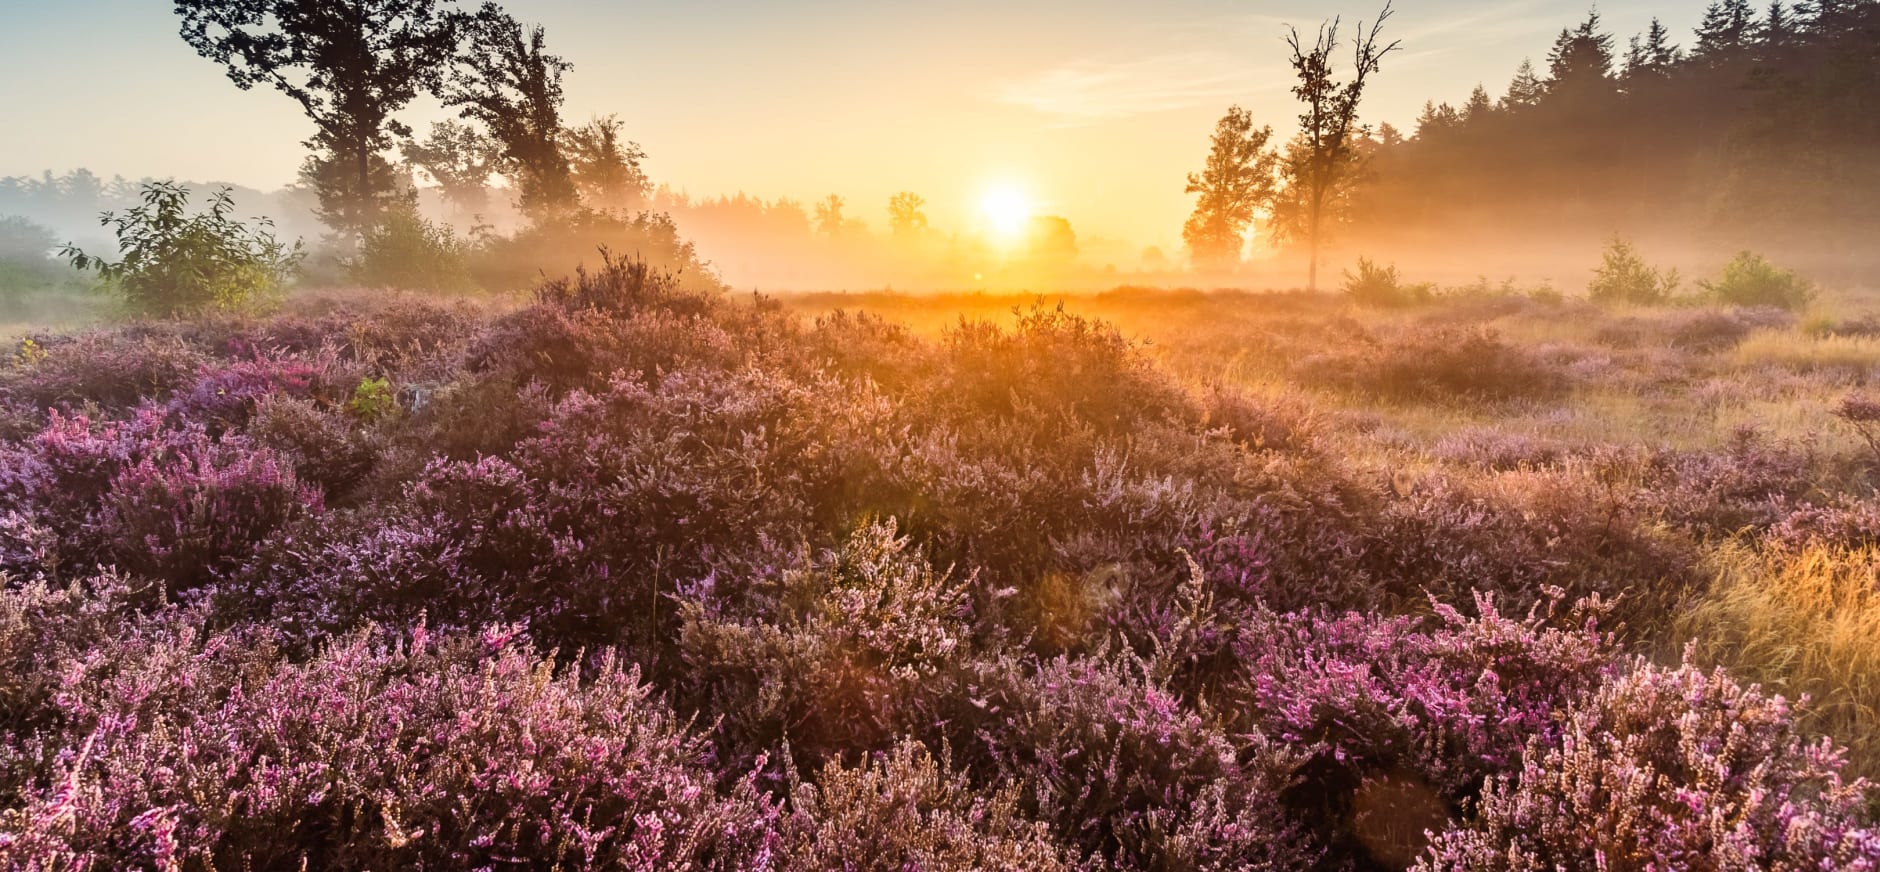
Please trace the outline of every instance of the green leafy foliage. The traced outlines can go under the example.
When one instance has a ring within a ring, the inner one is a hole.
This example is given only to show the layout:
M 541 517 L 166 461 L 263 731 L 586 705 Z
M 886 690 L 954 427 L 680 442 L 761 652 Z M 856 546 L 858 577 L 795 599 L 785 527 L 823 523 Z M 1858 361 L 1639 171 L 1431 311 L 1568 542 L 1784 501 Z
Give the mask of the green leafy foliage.
M 1804 309 L 1817 293 L 1814 284 L 1791 271 L 1778 268 L 1761 255 L 1746 251 L 1741 253 L 1725 267 L 1720 277 L 1715 282 L 1703 282 L 1702 286 L 1720 302 L 1738 306 L 1769 306 L 1793 311 Z
M 174 182 L 152 182 L 144 186 L 142 205 L 121 213 L 105 213 L 103 224 L 114 228 L 123 259 L 113 263 L 68 245 L 62 252 L 78 270 L 96 270 L 134 309 L 147 314 L 170 316 L 206 310 L 240 311 L 257 308 L 285 287 L 303 257 L 299 243 L 290 247 L 275 238 L 270 221 L 258 218 L 253 227 L 232 217 L 234 203 L 226 187 L 212 196 L 207 211 L 188 215 L 189 189 Z
M 1382 266 L 1367 258 L 1360 258 L 1354 271 L 1345 271 L 1344 293 L 1354 302 L 1364 306 L 1394 307 L 1429 302 L 1433 293 L 1428 285 L 1405 285 L 1396 266 Z
M 1588 287 L 1589 296 L 1593 301 L 1604 304 L 1659 305 L 1670 301 L 1680 285 L 1677 270 L 1658 270 L 1648 264 L 1629 241 L 1615 237 L 1606 249 L 1602 263 Z

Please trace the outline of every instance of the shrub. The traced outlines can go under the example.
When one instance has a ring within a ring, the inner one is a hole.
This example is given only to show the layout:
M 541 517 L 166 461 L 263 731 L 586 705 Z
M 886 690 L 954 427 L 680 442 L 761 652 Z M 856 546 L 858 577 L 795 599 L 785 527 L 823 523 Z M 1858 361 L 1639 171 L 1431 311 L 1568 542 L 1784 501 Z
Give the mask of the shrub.
M 1602 265 L 1596 270 L 1594 279 L 1588 286 L 1589 297 L 1595 302 L 1607 304 L 1660 305 L 1670 301 L 1677 291 L 1680 281 L 1676 270 L 1660 271 L 1647 264 L 1629 241 L 1615 237 L 1606 248 Z
M 1345 272 L 1343 290 L 1347 297 L 1359 305 L 1381 307 L 1395 307 L 1427 302 L 1432 296 L 1428 286 L 1405 286 L 1396 266 L 1380 266 L 1368 258 L 1359 258 L 1355 273 L 1349 270 Z
M 591 273 L 583 266 L 577 267 L 572 278 L 553 279 L 539 286 L 535 292 L 538 302 L 573 311 L 592 310 L 611 315 L 626 315 L 652 308 L 663 308 L 687 314 L 704 312 L 712 304 L 712 297 L 682 289 L 675 273 L 659 271 L 644 259 L 616 257 L 604 247 L 600 249 L 601 268 Z
M 1703 282 L 1702 286 L 1721 303 L 1737 306 L 1768 306 L 1793 311 L 1805 308 L 1816 296 L 1815 286 L 1793 272 L 1777 268 L 1762 256 L 1745 251 L 1730 262 L 1716 280 Z
M 1446 403 L 1540 401 L 1560 399 L 1570 387 L 1566 375 L 1546 361 L 1501 339 L 1492 331 L 1441 328 L 1432 331 L 1410 333 L 1381 344 L 1321 356 L 1302 363 L 1302 374 L 1312 380 L 1389 400 Z
M 1420 831 L 1392 832 L 1391 816 L 1438 825 L 1489 778 L 1520 764 L 1520 749 L 1531 737 L 1555 737 L 1563 713 L 1608 678 L 1615 644 L 1597 623 L 1606 608 L 1595 599 L 1562 613 L 1557 600 L 1518 619 L 1501 616 L 1486 597 L 1477 597 L 1478 618 L 1437 604 L 1437 621 L 1254 611 L 1233 633 L 1229 662 L 1233 675 L 1215 695 L 1246 729 L 1256 730 L 1308 755 L 1287 798 L 1301 819 L 1315 821 L 1335 855 L 1384 861 L 1412 859 L 1424 846 Z M 1371 806 L 1381 790 L 1395 796 L 1396 809 L 1380 810 Z
M 1866 813 L 1867 784 L 1841 780 L 1842 753 L 1827 741 L 1805 741 L 1785 700 L 1740 685 L 1721 672 L 1707 674 L 1689 665 L 1669 670 L 1642 665 L 1570 712 L 1560 744 L 1531 740 L 1519 774 L 1494 779 L 1466 824 L 1439 834 L 1418 870 L 1643 869 L 1873 869 L 1880 865 L 1880 837 Z
M 1303 761 L 1299 751 L 1259 735 L 1233 738 L 1184 703 L 1151 674 L 1151 665 L 1127 653 L 1077 659 L 1057 658 L 1027 669 L 1009 660 L 988 667 L 973 693 L 974 707 L 983 710 L 975 751 L 1005 777 L 1020 785 L 1063 840 L 1120 868 L 1173 868 L 1219 870 L 1258 868 L 1279 870 L 1312 868 L 1320 852 L 1289 817 L 1280 799 Z
M 1880 463 L 1880 401 L 1860 393 L 1843 398 L 1834 411 L 1835 417 L 1844 423 L 1856 433 L 1870 449 L 1876 461 Z
M 957 691 L 961 665 L 972 650 L 970 609 L 964 585 L 935 570 L 888 521 L 859 531 L 841 549 L 805 566 L 784 571 L 770 590 L 758 589 L 764 602 L 756 608 L 722 600 L 709 579 L 680 601 L 679 648 L 703 709 L 724 713 L 726 729 L 744 748 L 766 748 L 784 741 L 818 761 L 830 754 L 884 747 L 894 736 L 931 730 L 940 719 L 938 701 Z
M 1076 867 L 1070 854 L 1052 838 L 1048 827 L 1022 818 L 1017 792 L 1007 789 L 988 796 L 976 791 L 965 777 L 948 769 L 919 744 L 905 741 L 851 769 L 830 760 L 813 783 L 797 783 L 791 790 L 790 813 L 782 820 L 786 843 L 781 868 L 806 872 L 840 869 L 858 872 L 902 872 L 906 870 L 994 870 L 998 872 L 1067 872 Z
M 193 444 L 146 457 L 115 475 L 99 524 L 119 564 L 142 575 L 165 581 L 173 592 L 195 587 L 214 579 L 246 558 L 254 546 L 285 524 L 305 514 L 323 510 L 321 492 L 301 484 L 284 457 L 234 440 L 215 444 L 201 438 Z
M 495 628 L 478 636 L 433 638 L 421 626 L 393 648 L 357 636 L 339 641 L 304 665 L 274 655 L 265 637 L 205 636 L 178 618 L 161 618 L 141 632 L 56 666 L 65 681 L 53 704 L 61 730 L 35 738 L 38 763 L 23 801 L 0 815 L 0 863 L 58 868 L 486 868 L 520 857 L 558 868 L 748 869 L 770 842 L 777 810 L 743 778 L 722 793 L 706 767 L 710 749 L 629 670 L 603 655 L 584 670 L 561 668 L 530 653 L 514 629 Z
M 243 310 L 259 306 L 284 287 L 302 258 L 298 244 L 290 248 L 276 239 L 266 218 L 251 227 L 230 217 L 235 205 L 226 187 L 212 196 L 208 211 L 193 216 L 185 215 L 190 191 L 174 182 L 151 182 L 143 188 L 143 204 L 122 214 L 106 213 L 104 224 L 114 226 L 122 259 L 115 264 L 68 246 L 64 252 L 78 270 L 95 270 L 137 310 L 154 315 L 169 316 L 212 309 Z
M 435 292 L 455 292 L 471 290 L 477 286 L 469 271 L 466 246 L 448 226 L 428 221 L 418 211 L 415 203 L 399 201 L 386 210 L 381 217 L 361 234 L 358 254 L 346 267 L 352 279 L 368 287 Z
M 208 363 L 201 351 L 172 336 L 138 335 L 125 332 L 101 332 L 34 343 L 35 354 L 23 356 L 18 367 L 0 373 L 0 389 L 9 390 L 17 402 L 42 412 L 50 407 L 73 411 L 91 403 L 110 411 L 123 411 L 145 401 L 161 401 L 197 380 Z

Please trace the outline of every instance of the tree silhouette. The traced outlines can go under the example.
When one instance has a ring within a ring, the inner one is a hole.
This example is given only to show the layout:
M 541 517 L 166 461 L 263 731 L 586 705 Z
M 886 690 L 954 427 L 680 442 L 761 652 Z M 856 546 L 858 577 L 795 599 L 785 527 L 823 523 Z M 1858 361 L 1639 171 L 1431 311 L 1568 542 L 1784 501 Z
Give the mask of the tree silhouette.
M 1217 125 L 1204 171 L 1188 176 L 1186 193 L 1199 195 L 1194 211 L 1184 227 L 1183 236 L 1195 263 L 1211 267 L 1229 266 L 1239 261 L 1245 241 L 1245 235 L 1258 210 L 1271 204 L 1276 186 L 1277 152 L 1267 146 L 1273 132 L 1270 127 L 1254 129 L 1250 112 L 1234 105 Z
M 1741 56 L 1756 36 L 1756 13 L 1748 0 L 1723 0 L 1708 6 L 1697 32 L 1697 43 L 1692 56 L 1700 61 L 1714 66 L 1727 63 Z
M 355 232 L 373 220 L 386 194 L 385 173 L 375 171 L 374 159 L 391 146 L 393 137 L 411 134 L 393 116 L 419 95 L 436 87 L 455 44 L 455 18 L 444 8 L 451 0 L 175 0 L 175 10 L 182 19 L 181 36 L 201 55 L 225 66 L 230 79 L 243 90 L 266 84 L 297 100 L 318 130 L 307 146 L 330 154 L 317 174 L 329 221 L 340 222 L 336 229 Z
M 481 123 L 502 146 L 506 173 L 519 189 L 521 207 L 539 220 L 568 211 L 577 205 L 577 191 L 569 162 L 562 146 L 561 108 L 563 97 L 561 78 L 572 65 L 546 51 L 544 28 L 525 28 L 495 3 L 486 3 L 473 15 L 460 18 L 459 26 L 465 35 L 442 93 L 446 104 L 459 109 L 463 117 Z
M 479 215 L 487 206 L 490 179 L 499 171 L 502 160 L 501 146 L 486 133 L 470 125 L 447 121 L 432 123 L 430 135 L 422 142 L 407 140 L 400 149 L 407 163 L 431 178 L 438 186 L 443 196 L 462 217 Z
M 913 192 L 900 192 L 891 197 L 888 207 L 890 228 L 895 237 L 905 239 L 915 239 L 926 233 L 929 227 L 929 222 L 924 210 L 926 200 Z
M 1383 58 L 1400 48 L 1400 42 L 1380 43 L 1382 28 L 1394 12 L 1389 2 L 1368 29 L 1360 21 L 1355 48 L 1354 69 L 1349 80 L 1338 80 L 1333 57 L 1340 46 L 1338 17 L 1320 26 L 1315 43 L 1308 47 L 1295 27 L 1287 38 L 1298 83 L 1292 91 L 1307 109 L 1301 116 L 1301 134 L 1291 159 L 1286 162 L 1289 186 L 1295 189 L 1290 198 L 1299 210 L 1291 229 L 1307 238 L 1309 253 L 1308 288 L 1316 291 L 1320 251 L 1327 208 L 1342 185 L 1350 179 L 1357 165 L 1352 147 L 1353 134 L 1359 132 L 1357 113 L 1370 76 L 1380 70 Z
M 1600 87 L 1610 83 L 1614 60 L 1612 36 L 1601 30 L 1601 17 L 1595 9 L 1578 27 L 1562 30 L 1549 56 L 1550 76 L 1549 88 L 1555 94 Z
M 643 207 L 651 192 L 651 184 L 641 165 L 647 154 L 637 143 L 625 140 L 619 135 L 624 125 L 615 115 L 594 118 L 587 123 L 564 131 L 565 148 L 575 186 L 584 203 L 594 208 L 624 212 L 629 212 Z
M 818 232 L 829 238 L 836 238 L 844 232 L 845 224 L 843 213 L 846 201 L 838 195 L 832 194 L 815 204 L 815 225 Z
M 1531 60 L 1524 60 L 1518 69 L 1501 104 L 1503 109 L 1513 109 L 1536 106 L 1545 95 L 1546 86 L 1537 75 Z

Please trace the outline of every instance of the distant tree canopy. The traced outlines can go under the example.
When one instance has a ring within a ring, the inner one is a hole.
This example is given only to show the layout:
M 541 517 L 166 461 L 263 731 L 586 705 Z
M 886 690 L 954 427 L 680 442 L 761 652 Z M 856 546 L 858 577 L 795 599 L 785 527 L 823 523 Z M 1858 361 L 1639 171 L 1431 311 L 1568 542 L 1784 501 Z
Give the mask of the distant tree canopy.
M 888 208 L 890 229 L 894 236 L 903 239 L 913 239 L 924 235 L 929 229 L 929 220 L 924 210 L 926 203 L 925 199 L 912 192 L 901 192 L 891 196 Z
M 483 213 L 492 177 L 506 177 L 522 211 L 537 222 L 562 220 L 581 208 L 627 213 L 645 206 L 652 187 L 641 166 L 646 153 L 622 135 L 624 124 L 612 115 L 573 128 L 562 125 L 562 78 L 572 65 L 547 50 L 544 29 L 523 25 L 493 1 L 468 10 L 449 0 L 175 0 L 184 39 L 202 55 L 221 64 L 239 88 L 269 85 L 297 100 L 317 128 L 299 177 L 318 197 L 322 221 L 357 243 L 385 221 L 408 222 L 415 170 L 434 182 L 461 218 Z M 426 93 L 458 112 L 465 121 L 434 124 L 428 138 L 419 142 L 395 115 Z M 394 144 L 401 146 L 402 167 L 385 156 Z
M 266 84 L 298 101 L 318 131 L 307 144 L 319 153 L 307 174 L 317 184 L 326 220 L 337 229 L 356 232 L 374 220 L 386 198 L 397 194 L 383 168 L 382 153 L 410 131 L 393 116 L 418 96 L 436 90 L 456 43 L 457 17 L 449 13 L 447 0 L 174 0 L 183 38 L 203 56 L 225 66 L 229 78 L 243 90 Z
M 592 208 L 617 211 L 634 211 L 644 206 L 651 193 L 651 184 L 640 164 L 647 155 L 638 144 L 621 138 L 624 123 L 611 114 L 563 131 L 563 137 L 575 187 L 581 200 Z
M 1747 0 L 1711 3 L 1687 53 L 1661 21 L 1630 39 L 1621 64 L 1612 51 L 1616 42 L 1596 13 L 1561 33 L 1548 57 L 1546 79 L 1524 64 L 1501 101 L 1488 108 L 1472 97 L 1466 112 L 1435 103 L 1426 110 L 1414 136 L 1401 142 L 1376 142 L 1372 181 L 1354 206 L 1355 231 L 1373 239 L 1424 242 L 1477 228 L 1526 233 L 1576 228 L 1603 235 L 1617 228 L 1665 225 L 1699 229 L 1722 244 L 1816 246 L 1826 254 L 1860 247 L 1880 224 L 1880 116 L 1871 109 L 1880 99 L 1880 3 L 1868 0 L 1831 0 L 1757 8 Z
M 1251 113 L 1235 105 L 1217 124 L 1204 171 L 1188 177 L 1187 193 L 1198 195 L 1196 206 L 1183 231 L 1184 240 L 1196 265 L 1213 268 L 1231 266 L 1240 260 L 1246 241 L 1246 235 L 1258 211 L 1271 205 L 1275 192 L 1278 153 L 1268 145 L 1272 135 L 1271 127 L 1254 128 Z
M 413 168 L 423 173 L 436 183 L 442 195 L 461 215 L 472 216 L 482 213 L 488 206 L 490 180 L 501 169 L 503 154 L 500 144 L 479 128 L 458 122 L 446 121 L 432 124 L 430 134 L 424 141 L 407 140 L 401 148 L 404 159 Z
M 465 118 L 481 123 L 502 147 L 506 172 L 519 190 L 521 207 L 540 219 L 567 212 L 577 205 L 578 195 L 574 174 L 564 148 L 561 109 L 563 98 L 561 78 L 572 66 L 546 50 L 546 33 L 540 26 L 527 28 L 494 3 L 485 3 L 476 13 L 461 22 L 465 37 L 442 95 L 448 105 L 459 109 Z

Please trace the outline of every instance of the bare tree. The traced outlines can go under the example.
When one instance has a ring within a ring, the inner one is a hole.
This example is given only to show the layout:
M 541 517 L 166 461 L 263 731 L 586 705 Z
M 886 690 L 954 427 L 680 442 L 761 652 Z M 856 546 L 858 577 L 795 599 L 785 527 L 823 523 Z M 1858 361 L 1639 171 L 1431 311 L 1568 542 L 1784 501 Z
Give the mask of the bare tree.
M 1341 20 L 1336 18 L 1320 26 L 1315 43 L 1308 46 L 1296 28 L 1291 29 L 1287 41 L 1292 53 L 1292 63 L 1299 80 L 1293 92 L 1307 109 L 1302 115 L 1298 158 L 1286 163 L 1289 184 L 1294 187 L 1293 198 L 1303 212 L 1294 231 L 1307 237 L 1310 260 L 1308 287 L 1316 291 L 1319 259 L 1327 207 L 1339 187 L 1355 175 L 1353 140 L 1364 132 L 1357 122 L 1358 108 L 1370 76 L 1379 71 L 1384 57 L 1400 48 L 1401 42 L 1381 43 L 1382 28 L 1394 12 L 1388 2 L 1378 17 L 1368 28 L 1360 21 L 1355 48 L 1355 68 L 1348 81 L 1339 81 L 1333 57 L 1341 45 L 1339 34 Z

